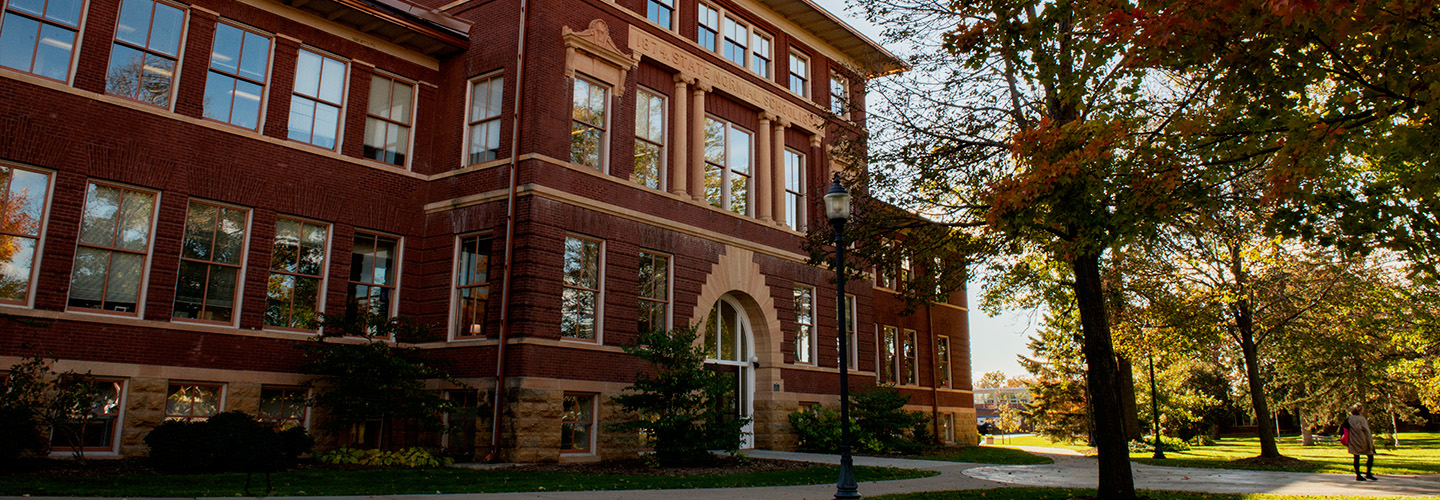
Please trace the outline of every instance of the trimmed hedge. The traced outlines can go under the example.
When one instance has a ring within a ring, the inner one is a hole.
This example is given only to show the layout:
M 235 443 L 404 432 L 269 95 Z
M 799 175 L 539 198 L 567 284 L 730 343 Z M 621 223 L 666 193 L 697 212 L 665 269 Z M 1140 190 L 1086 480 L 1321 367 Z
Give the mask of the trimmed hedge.
M 201 422 L 167 421 L 156 427 L 144 439 L 150 450 L 150 461 L 155 468 L 162 471 L 185 473 L 218 471 L 263 472 L 282 470 L 292 467 L 299 455 L 309 452 L 314 440 L 301 428 L 277 431 L 242 412 L 224 412 Z

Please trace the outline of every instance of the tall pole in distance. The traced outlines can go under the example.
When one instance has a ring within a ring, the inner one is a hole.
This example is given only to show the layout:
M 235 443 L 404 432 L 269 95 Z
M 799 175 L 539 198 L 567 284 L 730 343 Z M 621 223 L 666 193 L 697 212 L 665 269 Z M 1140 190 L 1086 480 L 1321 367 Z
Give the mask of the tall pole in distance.
M 838 173 L 836 173 L 832 185 L 824 197 L 827 216 L 834 232 L 835 260 L 837 303 L 839 352 L 841 445 L 840 450 L 840 474 L 834 499 L 839 500 L 858 499 L 862 498 L 858 491 L 858 486 L 853 473 L 853 459 L 851 453 L 850 421 L 848 417 L 849 394 L 848 387 L 849 339 L 845 294 L 846 284 L 843 229 L 850 215 L 851 195 L 840 182 Z
M 1152 407 L 1154 442 L 1154 452 L 1152 458 L 1157 459 L 1166 459 L 1162 446 L 1159 418 L 1159 408 L 1158 393 L 1153 362 L 1153 351 L 1147 351 L 1149 367 L 1149 374 L 1152 396 Z

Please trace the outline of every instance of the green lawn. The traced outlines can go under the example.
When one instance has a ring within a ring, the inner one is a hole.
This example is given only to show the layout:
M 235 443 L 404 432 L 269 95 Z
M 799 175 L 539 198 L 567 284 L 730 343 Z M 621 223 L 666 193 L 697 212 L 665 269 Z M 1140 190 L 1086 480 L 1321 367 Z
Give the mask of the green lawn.
M 1006 488 L 982 490 L 971 490 L 885 495 L 871 498 L 875 500 L 991 500 L 995 499 L 1018 500 L 1065 500 L 1095 495 L 1095 490 L 1056 488 L 1030 488 Z M 1322 496 L 1303 496 L 1256 494 L 1220 494 L 1147 490 L 1139 493 L 1154 500 L 1323 500 L 1327 499 L 1340 500 L 1375 500 L 1392 497 Z M 1440 497 L 1414 497 L 1432 499 Z
M 1257 456 L 1259 452 L 1258 438 L 1223 438 L 1214 446 L 1195 447 L 1185 452 L 1166 452 L 1167 460 L 1150 459 L 1150 453 L 1134 453 L 1131 458 L 1138 462 L 1156 465 L 1267 470 L 1280 470 L 1345 474 L 1351 472 L 1352 456 L 1339 443 L 1323 444 L 1308 447 L 1300 446 L 1298 437 L 1283 437 L 1277 443 L 1282 454 L 1311 463 L 1309 467 L 1286 467 L 1244 466 L 1230 463 L 1234 460 Z M 1440 474 L 1440 433 L 1400 433 L 1400 446 L 1391 451 L 1377 445 L 1374 472 L 1378 474 Z
M 817 466 L 795 470 L 687 476 L 638 476 L 506 470 L 430 469 L 306 469 L 273 474 L 272 481 L 277 496 L 434 494 L 534 491 L 704 488 L 814 484 L 832 483 L 838 475 L 838 466 Z M 246 475 L 226 473 L 185 475 L 133 474 L 102 476 L 47 476 L 39 474 L 0 474 L 0 496 L 210 497 L 242 495 Z M 936 472 L 874 467 L 855 467 L 858 481 L 902 479 L 930 476 Z M 264 475 L 255 475 L 252 480 L 250 494 L 260 494 L 265 490 Z
M 954 448 L 941 448 L 913 457 L 919 459 L 974 463 L 1013 465 L 1046 464 L 1053 463 L 1052 459 L 1036 455 L 1017 449 L 988 446 L 971 446 Z
M 1011 437 L 995 436 L 994 446 L 1038 446 L 1071 449 L 1076 451 L 1093 453 L 1093 448 L 1082 442 L 1076 443 L 1057 443 L 1036 435 Z
M 1312 466 L 1302 467 L 1256 466 L 1235 464 L 1234 460 L 1259 456 L 1259 438 L 1252 437 L 1222 438 L 1217 444 L 1210 446 L 1196 446 L 1185 452 L 1166 452 L 1167 460 L 1153 460 L 1150 452 L 1132 453 L 1132 460 L 1152 465 L 1332 473 L 1342 474 L 1351 472 L 1352 456 L 1339 443 L 1319 444 L 1309 447 L 1301 446 L 1296 435 L 1279 438 L 1278 444 L 1282 455 L 1310 462 Z M 1399 434 L 1400 445 L 1395 451 L 1377 447 L 1374 472 L 1378 474 L 1440 474 L 1440 433 L 1411 432 Z M 1094 450 L 1082 444 L 1053 443 L 1042 437 L 1028 436 L 1009 439 L 1006 445 L 1046 446 L 1073 449 L 1089 453 Z M 1001 440 L 997 437 L 996 446 L 1001 446 Z

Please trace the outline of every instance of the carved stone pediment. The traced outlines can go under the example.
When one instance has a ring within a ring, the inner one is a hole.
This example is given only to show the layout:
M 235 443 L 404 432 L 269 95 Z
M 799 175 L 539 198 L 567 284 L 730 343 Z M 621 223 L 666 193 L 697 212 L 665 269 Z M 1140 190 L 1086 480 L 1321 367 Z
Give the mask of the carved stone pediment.
M 603 20 L 595 19 L 590 22 L 588 28 L 582 31 L 576 31 L 568 26 L 562 27 L 562 36 L 567 52 L 566 76 L 573 77 L 577 69 L 592 77 L 601 79 L 615 88 L 617 96 L 622 93 L 626 73 L 638 65 L 638 60 L 617 46 L 611 36 L 607 25 Z

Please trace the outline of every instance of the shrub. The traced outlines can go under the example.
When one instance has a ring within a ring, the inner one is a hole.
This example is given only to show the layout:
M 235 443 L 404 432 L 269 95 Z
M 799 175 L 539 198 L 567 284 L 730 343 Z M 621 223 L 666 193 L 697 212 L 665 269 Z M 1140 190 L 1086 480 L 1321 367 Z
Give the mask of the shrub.
M 1166 436 L 1161 436 L 1161 443 L 1162 451 L 1186 451 L 1190 450 L 1190 446 L 1185 440 L 1174 437 Z M 1154 440 L 1153 436 L 1143 436 L 1138 440 L 1132 440 L 1129 444 L 1130 452 L 1154 452 L 1153 444 Z
M 891 387 L 882 386 L 852 397 L 852 417 L 851 428 L 852 446 L 855 451 L 874 454 L 914 454 L 933 447 L 935 439 L 928 426 L 929 418 L 922 413 L 902 410 L 909 399 Z M 838 414 L 834 410 L 821 409 L 817 406 L 790 413 L 789 418 L 799 437 L 799 446 L 802 451 L 833 453 L 840 448 L 840 426 Z
M 736 451 L 740 444 L 741 430 L 750 419 L 736 417 L 723 403 L 733 390 L 733 380 L 705 367 L 705 349 L 698 341 L 698 332 L 695 325 L 670 331 L 641 332 L 635 344 L 623 347 L 626 352 L 650 364 L 653 371 L 640 373 L 635 383 L 611 399 L 625 411 L 638 414 L 636 419 L 611 425 L 606 428 L 618 431 L 643 431 L 653 439 L 655 459 L 664 466 L 709 461 L 712 457 L 708 450 L 717 449 Z
M 308 452 L 313 441 L 305 431 L 299 428 L 278 432 L 242 412 L 223 412 L 203 422 L 164 422 L 145 436 L 145 442 L 150 448 L 150 459 L 153 466 L 162 471 L 183 473 L 209 471 L 267 472 L 289 468 L 299 455 Z
M 354 465 L 378 467 L 428 468 L 452 464 L 454 459 L 438 457 L 424 448 L 414 447 L 399 450 L 385 451 L 374 449 L 360 449 L 343 447 L 323 452 L 316 456 L 316 460 L 322 463 L 334 465 Z

